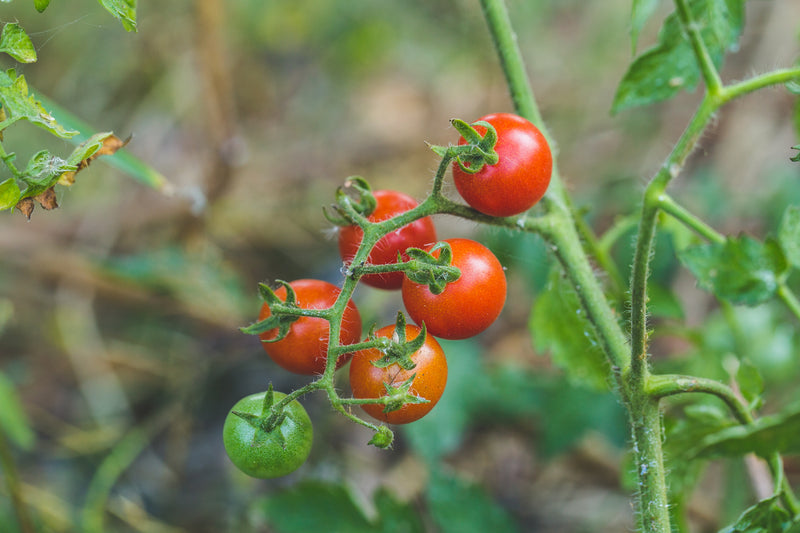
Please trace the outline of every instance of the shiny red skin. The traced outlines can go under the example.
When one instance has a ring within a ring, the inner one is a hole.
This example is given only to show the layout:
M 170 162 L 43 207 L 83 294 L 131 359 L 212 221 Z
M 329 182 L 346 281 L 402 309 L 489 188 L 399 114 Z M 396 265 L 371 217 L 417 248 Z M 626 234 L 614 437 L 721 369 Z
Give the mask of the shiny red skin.
M 403 283 L 402 292 L 403 302 L 410 317 L 418 324 L 425 323 L 428 333 L 440 338 L 451 339 L 463 339 L 471 337 L 483 331 L 496 320 L 503 308 L 506 299 L 507 287 L 505 274 L 502 266 L 492 252 L 481 244 L 468 239 L 451 239 L 444 241 L 450 244 L 452 251 L 452 265 L 460 268 L 461 274 L 459 279 L 447 285 L 441 294 L 433 294 L 426 285 L 417 284 L 406 278 Z M 432 253 L 435 257 L 439 257 L 439 249 Z
M 262 344 L 265 351 L 278 365 L 291 372 L 304 375 L 315 375 L 323 373 L 326 365 L 329 340 L 329 323 L 321 318 L 303 316 L 292 323 L 287 336 L 276 342 Z M 335 302 L 340 292 L 339 288 L 328 282 L 312 279 L 302 279 L 289 283 L 296 295 L 296 304 L 303 309 L 323 309 L 331 307 Z M 358 310 L 351 299 L 345 309 L 340 337 L 341 345 L 353 344 L 360 341 L 362 330 L 362 321 Z M 259 321 L 271 316 L 270 308 L 265 302 L 260 310 Z M 262 340 L 275 339 L 279 330 L 274 329 L 259 335 Z M 343 366 L 353 354 L 342 354 L 337 361 L 336 368 Z M 282 285 L 274 293 L 285 302 L 287 291 Z
M 410 247 L 421 248 L 428 244 L 435 243 L 437 239 L 434 225 L 430 216 L 417 220 L 381 238 L 369 254 L 367 262 L 373 265 L 393 264 L 397 262 L 398 251 L 404 261 L 409 259 L 404 250 Z M 418 203 L 412 198 L 404 193 L 388 190 L 380 190 L 373 193 L 378 202 L 374 212 L 367 217 L 370 222 L 381 222 L 417 207 Z M 340 228 L 338 240 L 340 255 L 346 263 L 352 261 L 362 240 L 363 232 L 359 226 L 347 226 Z M 387 290 L 397 290 L 401 288 L 404 276 L 401 271 L 382 274 L 372 274 L 361 277 L 361 281 L 370 286 Z
M 412 370 L 404 370 L 397 363 L 384 368 L 379 368 L 371 364 L 385 355 L 378 349 L 370 349 L 356 352 L 350 364 L 350 384 L 354 398 L 379 398 L 386 395 L 385 383 L 395 387 L 399 386 L 416 374 L 408 392 L 429 400 L 429 403 L 405 404 L 399 409 L 387 413 L 383 412 L 384 404 L 361 404 L 362 409 L 375 419 L 392 424 L 404 424 L 420 419 L 432 410 L 443 394 L 447 379 L 447 365 L 444 353 L 438 342 L 431 335 L 426 335 L 425 344 L 410 357 L 416 365 Z M 409 323 L 405 328 L 407 340 L 412 340 L 418 336 L 422 329 Z M 396 328 L 395 324 L 381 328 L 376 332 L 377 336 L 391 338 Z
M 497 130 L 498 139 L 495 149 L 499 156 L 499 162 L 494 165 L 485 165 L 479 172 L 472 174 L 464 172 L 457 164 L 453 164 L 453 178 L 458 192 L 468 205 L 485 214 L 498 217 L 512 216 L 527 211 L 543 197 L 550 182 L 553 163 L 551 150 L 547 141 L 539 129 L 527 120 L 514 114 L 498 113 L 482 117 L 479 121 L 487 121 Z M 479 133 L 484 134 L 487 128 L 480 126 L 474 126 Z M 467 144 L 463 137 L 458 140 L 459 145 Z

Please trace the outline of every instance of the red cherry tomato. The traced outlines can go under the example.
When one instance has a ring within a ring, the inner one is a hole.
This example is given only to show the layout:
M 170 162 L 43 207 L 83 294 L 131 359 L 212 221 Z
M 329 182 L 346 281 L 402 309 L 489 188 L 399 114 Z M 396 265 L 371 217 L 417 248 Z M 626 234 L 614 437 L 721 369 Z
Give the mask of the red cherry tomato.
M 381 238 L 369 254 L 368 263 L 375 265 L 392 264 L 397 262 L 398 252 L 404 260 L 408 260 L 405 250 L 410 247 L 420 248 L 437 241 L 436 232 L 432 219 L 426 217 L 415 221 Z M 377 201 L 377 206 L 374 211 L 368 218 L 371 222 L 381 222 L 417 207 L 418 203 L 411 197 L 401 192 L 386 190 L 380 190 L 373 193 Z M 340 228 L 338 245 L 343 261 L 350 262 L 356 254 L 364 233 L 359 226 L 348 226 Z M 402 271 L 382 274 L 372 274 L 364 276 L 360 279 L 368 285 L 381 289 L 396 290 L 401 288 L 404 276 Z
M 323 374 L 326 365 L 329 336 L 329 324 L 325 319 L 304 316 L 292 323 L 288 333 L 283 339 L 270 343 L 262 343 L 264 350 L 280 366 L 294 373 L 306 375 Z M 295 280 L 289 284 L 295 292 L 297 305 L 304 309 L 323 309 L 331 307 L 335 302 L 340 292 L 339 287 L 325 281 L 310 279 Z M 362 329 L 361 317 L 354 303 L 350 299 L 343 315 L 340 339 L 342 345 L 353 344 L 360 341 Z M 262 306 L 259 316 L 259 321 L 271 316 L 270 308 L 265 302 Z M 279 330 L 275 329 L 259 335 L 262 340 L 269 340 L 277 337 Z M 338 357 L 336 368 L 341 368 L 353 354 L 345 354 Z M 288 293 L 283 285 L 274 292 L 284 302 Z
M 455 163 L 453 167 L 453 176 L 456 187 L 462 198 L 473 208 L 487 215 L 502 217 L 521 213 L 529 209 L 541 199 L 547 190 L 551 177 L 553 161 L 551 151 L 545 138 L 538 128 L 524 118 L 508 113 L 498 113 L 485 116 L 478 120 L 488 122 L 496 129 L 498 138 L 495 149 L 500 158 L 496 165 L 484 165 L 482 169 L 473 175 L 464 171 Z M 487 128 L 480 126 L 474 126 L 479 133 L 484 134 Z M 466 144 L 465 138 L 461 137 L 458 144 Z
M 464 339 L 480 333 L 495 321 L 504 306 L 507 288 L 505 274 L 502 266 L 492 252 L 479 243 L 466 239 L 450 239 L 443 242 L 449 243 L 452 250 L 452 265 L 460 268 L 461 274 L 459 279 L 447 285 L 441 294 L 433 294 L 426 285 L 417 284 L 406 278 L 403 283 L 402 290 L 403 301 L 408 313 L 417 324 L 425 323 L 428 333 L 440 338 L 451 339 Z M 435 257 L 439 257 L 439 249 L 432 252 Z
M 419 419 L 431 411 L 443 394 L 447 378 L 447 365 L 444 353 L 438 342 L 428 334 L 422 347 L 411 355 L 411 359 L 416 365 L 412 370 L 405 370 L 395 363 L 385 368 L 377 368 L 372 363 L 385 355 L 378 349 L 361 350 L 354 355 L 350 367 L 350 384 L 354 398 L 379 398 L 387 395 L 385 384 L 397 388 L 414 375 L 415 377 L 408 391 L 412 394 L 427 399 L 429 403 L 405 404 L 399 409 L 384 413 L 384 404 L 362 404 L 362 409 L 374 418 L 392 424 L 405 424 Z M 407 342 L 420 335 L 421 328 L 410 324 L 405 329 Z M 381 328 L 376 332 L 377 336 L 391 338 L 395 331 L 395 324 Z

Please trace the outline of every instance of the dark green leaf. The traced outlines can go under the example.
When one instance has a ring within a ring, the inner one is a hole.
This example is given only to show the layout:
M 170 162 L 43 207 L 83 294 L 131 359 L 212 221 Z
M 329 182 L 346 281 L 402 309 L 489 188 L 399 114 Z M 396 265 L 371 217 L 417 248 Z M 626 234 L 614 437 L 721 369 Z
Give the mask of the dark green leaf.
M 508 513 L 494 502 L 481 487 L 467 482 L 437 469 L 432 473 L 427 492 L 428 505 L 434 521 L 442 533 L 482 533 L 493 531 L 512 533 L 519 530 Z
M 77 131 L 67 130 L 57 122 L 29 92 L 24 76 L 16 74 L 13 68 L 5 72 L 0 71 L 0 101 L 6 113 L 6 120 L 9 124 L 19 120 L 26 120 L 47 130 L 51 133 L 61 138 L 69 138 L 79 133 Z
M 763 244 L 747 236 L 729 238 L 723 243 L 714 243 L 691 247 L 679 253 L 680 260 L 697 278 L 699 286 L 714 293 L 718 297 L 734 303 L 754 306 L 769 300 L 775 293 L 782 278 L 786 275 L 789 265 L 780 247 L 776 241 L 769 239 Z
M 136 31 L 136 0 L 99 0 L 102 6 L 114 16 L 120 20 L 126 31 Z
M 539 295 L 533 309 L 529 325 L 537 351 L 549 351 L 553 360 L 566 374 L 573 381 L 601 390 L 607 390 L 609 386 L 609 367 L 604 354 L 597 340 L 595 330 L 587 319 L 574 290 L 559 270 L 554 269 L 546 290 Z
M 36 51 L 27 33 L 16 23 L 6 23 L 0 35 L 0 52 L 5 52 L 21 63 L 31 63 L 37 61 L 37 56 Z
M 691 455 L 696 457 L 711 458 L 725 456 L 737 457 L 752 452 L 762 457 L 766 457 L 775 452 L 790 454 L 800 453 L 800 406 L 795 405 L 792 409 L 778 414 L 762 417 L 751 424 L 746 426 L 735 426 L 718 431 L 705 437 L 694 449 Z
M 785 531 L 785 525 L 791 518 L 788 512 L 780 506 L 780 497 L 776 495 L 759 502 L 747 509 L 738 519 L 736 523 L 721 530 L 719 533 L 781 533 Z
M 800 207 L 791 205 L 784 212 L 779 229 L 778 240 L 786 257 L 792 266 L 796 268 L 800 268 Z
M 0 373 L 0 405 L 2 405 L 2 409 L 0 409 L 0 430 L 7 435 L 10 440 L 18 446 L 24 449 L 29 449 L 33 446 L 34 440 L 34 434 L 31 428 L 26 414 L 23 408 L 12 382 L 2 373 Z
M 14 178 L 9 178 L 0 183 L 0 211 L 1 211 L 13 208 L 21 198 L 21 192 L 19 187 Z
M 275 493 L 257 504 L 271 530 L 282 533 L 292 533 L 310 531 L 323 531 L 333 533 L 422 533 L 424 529 L 417 513 L 406 504 L 398 502 L 394 497 L 384 490 L 377 491 L 375 495 L 375 504 L 377 515 L 374 520 L 369 520 L 352 492 L 344 486 L 316 481 L 306 481 L 288 490 Z M 309 502 L 313 502 L 313 508 L 309 508 Z
M 659 34 L 657 44 L 643 53 L 633 62 L 624 76 L 617 90 L 612 107 L 614 113 L 629 108 L 669 99 L 682 90 L 694 90 L 700 78 L 700 70 L 692 47 L 677 13 L 672 13 L 666 20 Z M 743 25 L 743 0 L 690 0 L 689 5 L 694 22 L 701 28 L 701 36 L 715 65 L 719 68 L 726 51 L 736 44 Z

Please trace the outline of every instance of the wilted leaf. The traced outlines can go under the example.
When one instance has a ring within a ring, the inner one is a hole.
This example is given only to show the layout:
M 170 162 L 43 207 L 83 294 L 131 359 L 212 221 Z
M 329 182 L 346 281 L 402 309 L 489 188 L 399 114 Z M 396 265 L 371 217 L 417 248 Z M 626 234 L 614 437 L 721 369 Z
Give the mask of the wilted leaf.
M 72 153 L 68 158 L 67 161 L 74 169 L 62 173 L 59 177 L 58 184 L 68 186 L 74 184 L 76 174 L 87 167 L 94 160 L 98 157 L 105 155 L 112 155 L 128 143 L 129 139 L 123 141 L 109 132 L 102 132 L 94 135 L 76 147 Z
M 733 303 L 754 306 L 769 300 L 775 293 L 782 278 L 786 275 L 789 266 L 781 248 L 776 241 L 768 239 L 764 244 L 747 236 L 729 238 L 723 243 L 714 243 L 691 247 L 679 253 L 679 259 L 697 278 L 699 286 L 714 293 L 718 297 Z

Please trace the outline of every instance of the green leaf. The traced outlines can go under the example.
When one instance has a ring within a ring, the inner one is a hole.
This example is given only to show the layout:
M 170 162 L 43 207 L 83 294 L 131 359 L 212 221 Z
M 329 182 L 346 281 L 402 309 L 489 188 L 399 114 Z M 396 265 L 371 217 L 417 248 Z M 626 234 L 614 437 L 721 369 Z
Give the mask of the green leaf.
M 478 533 L 490 531 L 501 531 L 505 533 L 512 533 L 519 530 L 509 514 L 502 508 L 496 504 L 482 488 L 444 472 L 439 468 L 432 472 L 427 491 L 427 503 L 434 521 L 442 533 Z
M 752 409 L 758 409 L 761 405 L 763 401 L 761 396 L 764 391 L 764 381 L 758 368 L 750 362 L 745 360 L 741 362 L 736 374 L 736 381 L 738 385 L 741 393 Z
M 784 212 L 778 232 L 778 240 L 786 257 L 790 264 L 796 268 L 800 268 L 800 206 L 790 205 Z
M 31 40 L 25 31 L 16 23 L 6 23 L 0 35 L 0 52 L 4 52 L 8 54 L 18 61 L 24 63 L 31 63 L 37 61 L 37 55 Z
M 14 208 L 14 207 L 21 198 L 21 192 L 19 187 L 14 178 L 9 178 L 0 183 L 0 211 Z
M 41 13 L 45 11 L 45 9 L 49 6 L 50 0 L 34 0 L 34 4 L 37 11 Z
M 737 519 L 736 523 L 723 529 L 718 533 L 781 533 L 787 530 L 783 527 L 791 518 L 788 512 L 780 506 L 780 495 L 775 495 L 771 497 L 760 501 L 743 512 L 741 516 Z
M 657 8 L 660 0 L 633 0 L 633 3 L 631 15 L 631 42 L 632 50 L 635 52 L 637 45 L 639 33 L 647 21 Z
M 727 428 L 709 435 L 698 443 L 692 451 L 691 455 L 695 457 L 707 458 L 724 457 L 739 457 L 751 452 L 765 458 L 776 452 L 788 454 L 795 454 L 800 453 L 800 405 L 795 405 L 787 411 L 772 415 L 759 418 L 751 424 L 744 426 L 740 425 Z
M 99 0 L 102 6 L 114 16 L 120 20 L 126 31 L 137 31 L 136 24 L 136 0 Z
M 697 278 L 699 286 L 714 293 L 718 297 L 736 304 L 753 306 L 766 302 L 775 294 L 781 280 L 787 273 L 789 265 L 779 244 L 770 238 L 764 244 L 745 235 L 737 238 L 729 238 L 723 243 L 706 244 L 688 248 L 679 254 L 679 259 Z
M 59 124 L 29 92 L 24 76 L 16 74 L 14 68 L 4 72 L 0 71 L 0 101 L 6 113 L 6 123 L 10 124 L 18 120 L 26 120 L 47 130 L 54 135 L 60 138 L 69 138 L 79 133 L 73 130 L 68 130 Z
M 422 533 L 424 528 L 417 513 L 409 505 L 399 502 L 384 489 L 378 490 L 374 496 L 376 515 L 374 519 L 368 519 L 353 493 L 344 486 L 316 481 L 305 481 L 287 490 L 277 492 L 264 499 L 257 502 L 256 508 L 261 511 L 272 532 L 289 533 L 305 531 L 324 531 L 332 533 Z M 309 512 L 309 502 L 313 502 L 313 512 Z
M 529 325 L 536 349 L 540 351 L 549 351 L 552 359 L 566 374 L 570 380 L 599 390 L 608 390 L 610 369 L 593 327 L 586 317 L 575 291 L 558 269 L 553 269 L 547 288 L 539 295 L 533 309 Z
M 696 57 L 677 13 L 672 13 L 666 20 L 658 36 L 658 43 L 635 59 L 624 76 L 617 90 L 612 107 L 613 113 L 636 106 L 645 105 L 669 99 L 682 90 L 694 90 L 700 78 L 700 71 Z M 692 18 L 701 29 L 701 35 L 713 62 L 719 68 L 726 51 L 735 45 L 740 35 L 744 20 L 743 0 L 690 0 L 689 5 Z
M 13 384 L 6 375 L 0 372 L 0 405 L 2 405 L 2 409 L 0 409 L 0 430 L 8 436 L 10 440 L 18 446 L 24 449 L 29 449 L 33 446 L 35 438 L 27 417 Z

